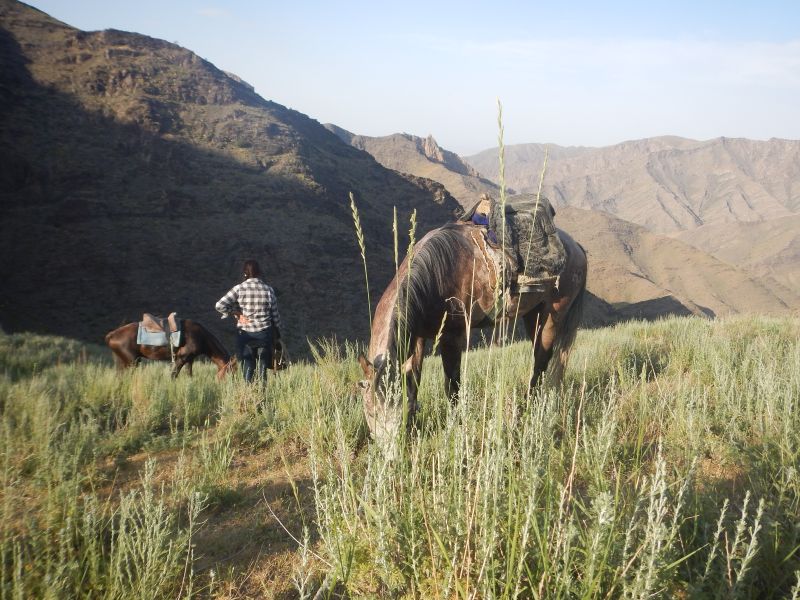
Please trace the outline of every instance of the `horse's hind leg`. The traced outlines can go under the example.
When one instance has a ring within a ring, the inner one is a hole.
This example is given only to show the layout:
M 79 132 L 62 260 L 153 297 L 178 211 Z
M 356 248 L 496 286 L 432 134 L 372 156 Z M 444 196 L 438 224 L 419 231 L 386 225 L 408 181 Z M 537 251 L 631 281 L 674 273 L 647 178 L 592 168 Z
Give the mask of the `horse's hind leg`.
M 534 347 L 534 358 L 533 371 L 528 390 L 530 394 L 540 381 L 542 375 L 546 370 L 552 356 L 553 344 L 555 337 L 555 324 L 551 316 L 545 311 L 532 311 L 523 317 L 526 328 Z
M 121 371 L 127 368 L 129 365 L 124 359 L 123 357 L 119 355 L 117 351 L 112 349 L 112 355 L 116 369 L 117 371 Z
M 462 352 L 466 349 L 466 335 L 460 334 L 448 334 L 441 337 L 440 344 L 440 349 L 445 379 L 445 392 L 451 403 L 455 403 L 458 399 L 460 389 L 461 365 Z
M 129 351 L 126 347 L 114 344 L 110 346 L 114 360 L 117 371 L 120 371 L 137 366 L 136 365 L 137 357 Z

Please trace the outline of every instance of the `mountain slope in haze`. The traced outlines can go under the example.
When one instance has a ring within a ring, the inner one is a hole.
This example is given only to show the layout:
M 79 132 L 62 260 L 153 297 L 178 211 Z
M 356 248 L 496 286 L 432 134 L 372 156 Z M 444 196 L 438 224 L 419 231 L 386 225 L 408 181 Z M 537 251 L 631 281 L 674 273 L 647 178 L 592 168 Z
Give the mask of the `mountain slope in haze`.
M 703 226 L 688 232 L 680 232 L 675 237 L 704 251 L 728 263 L 758 275 L 775 281 L 775 290 L 779 295 L 784 287 L 797 292 L 800 288 L 800 214 L 787 217 L 758 222 L 713 224 Z
M 239 279 L 242 259 L 260 258 L 268 281 L 276 287 L 287 336 L 302 350 L 307 336 L 365 336 L 369 321 L 362 271 L 347 194 L 354 192 L 368 246 L 372 298 L 376 298 L 393 273 L 391 224 L 394 205 L 404 220 L 417 209 L 419 234 L 449 219 L 459 204 L 437 183 L 385 169 L 366 153 L 347 145 L 311 118 L 256 95 L 250 86 L 228 75 L 184 48 L 142 35 L 118 31 L 81 32 L 19 2 L 0 0 L 0 195 L 5 210 L 0 231 L 0 322 L 6 330 L 36 330 L 97 341 L 110 328 L 139 318 L 143 311 L 162 313 L 172 310 L 229 333 L 233 325 L 218 322 L 213 303 Z
M 589 267 L 588 290 L 613 307 L 612 320 L 632 318 L 652 318 L 666 314 L 693 314 L 716 316 L 754 312 L 770 314 L 786 314 L 800 307 L 800 296 L 782 287 L 779 294 L 773 282 L 715 258 L 683 242 L 651 232 L 645 228 L 616 218 L 607 213 L 562 206 L 556 215 L 556 225 L 570 233 L 586 249 Z
M 444 186 L 463 207 L 471 207 L 485 192 L 497 197 L 500 189 L 491 182 L 483 178 L 468 164 L 454 153 L 441 148 L 432 136 L 423 138 L 403 133 L 379 137 L 372 137 L 354 134 L 332 124 L 325 124 L 327 128 L 353 147 L 366 151 L 384 166 L 402 173 L 408 173 L 436 181 Z
M 546 149 L 550 151 L 543 193 L 560 205 L 601 210 L 623 219 L 678 238 L 758 277 L 770 275 L 776 282 L 775 293 L 782 296 L 784 286 L 795 295 L 800 294 L 800 229 L 797 218 L 800 213 L 800 141 L 773 139 L 765 142 L 742 139 L 722 138 L 701 142 L 675 137 L 661 137 L 627 142 L 604 148 L 566 148 L 536 144 L 509 146 L 505 149 L 506 177 L 510 186 L 524 191 L 536 188 Z M 497 178 L 497 150 L 488 150 L 465 160 L 490 178 Z
M 770 220 L 800 213 L 800 141 L 774 139 L 762 142 L 744 139 L 721 138 L 705 141 L 695 141 L 673 136 L 631 141 L 603 148 L 564 148 L 550 145 L 544 193 L 557 204 L 605 211 L 625 220 L 642 225 L 657 233 L 674 233 L 712 224 Z M 505 147 L 506 181 L 508 186 L 521 192 L 536 191 L 543 162 L 545 144 L 524 144 Z M 496 181 L 498 174 L 497 150 L 487 150 L 464 159 L 487 178 Z
M 764 269 L 749 270 L 755 265 L 742 261 L 732 261 L 721 253 L 719 257 L 712 256 L 701 247 L 691 247 L 691 235 L 687 233 L 685 243 L 616 217 L 604 211 L 575 208 L 568 202 L 557 209 L 556 223 L 582 244 L 589 252 L 589 289 L 591 293 L 585 321 L 589 324 L 605 324 L 628 318 L 653 318 L 668 314 L 720 315 L 755 312 L 783 314 L 800 309 L 800 292 L 790 286 L 774 281 Z M 375 142 L 362 144 L 367 151 L 383 154 L 384 160 L 415 174 L 420 165 L 429 173 L 425 160 L 419 160 L 421 139 L 399 134 L 382 138 L 364 138 Z M 525 161 L 528 175 L 538 183 L 541 167 L 529 168 L 536 158 L 544 159 L 545 145 L 527 144 L 506 149 L 506 158 L 519 167 Z M 556 148 L 548 152 L 550 161 L 576 161 L 596 151 L 589 148 Z M 644 145 L 654 151 L 692 142 L 679 138 L 658 138 Z M 787 252 L 791 263 L 791 239 L 798 234 L 787 219 L 786 224 Z M 637 150 L 633 144 L 627 150 L 627 164 L 637 164 Z M 531 198 L 524 193 L 509 196 L 510 203 Z M 446 186 L 450 178 L 440 172 L 435 177 Z M 691 230 L 701 238 L 704 227 Z M 339 130 L 339 135 L 346 139 L 353 134 Z M 766 260 L 772 265 L 776 264 L 768 251 Z M 497 189 L 488 188 L 488 192 L 498 197 Z M 546 179 L 552 177 L 549 162 Z M 437 168 L 446 169 L 447 165 L 442 161 Z

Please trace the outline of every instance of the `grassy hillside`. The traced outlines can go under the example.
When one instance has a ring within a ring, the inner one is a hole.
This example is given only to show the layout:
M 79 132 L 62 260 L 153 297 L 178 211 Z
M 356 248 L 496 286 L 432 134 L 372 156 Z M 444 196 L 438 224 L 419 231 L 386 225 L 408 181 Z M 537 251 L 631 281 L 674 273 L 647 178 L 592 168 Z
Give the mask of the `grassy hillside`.
M 311 597 L 322 585 L 333 597 L 484 598 L 629 597 L 778 598 L 797 594 L 800 505 L 798 399 L 800 395 L 800 320 L 787 318 L 741 317 L 713 321 L 679 317 L 648 324 L 636 322 L 579 334 L 564 390 L 542 392 L 529 402 L 523 396 L 531 352 L 527 344 L 471 352 L 466 359 L 463 401 L 455 408 L 444 401 L 438 358 L 427 361 L 421 393 L 422 425 L 391 461 L 367 440 L 354 383 L 359 376 L 353 347 L 316 347 L 314 363 L 296 365 L 270 379 L 266 398 L 234 378 L 217 384 L 211 367 L 196 369 L 195 379 L 169 380 L 164 363 L 119 375 L 103 351 L 62 339 L 20 334 L 0 336 L 0 409 L 2 440 L 0 583 L 3 597 L 158 597 Z

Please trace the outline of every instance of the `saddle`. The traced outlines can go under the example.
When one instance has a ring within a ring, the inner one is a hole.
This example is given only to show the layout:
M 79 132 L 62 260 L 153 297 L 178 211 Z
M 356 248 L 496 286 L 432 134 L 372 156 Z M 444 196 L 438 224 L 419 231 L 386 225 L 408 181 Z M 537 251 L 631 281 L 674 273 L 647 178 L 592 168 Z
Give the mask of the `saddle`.
M 137 334 L 137 344 L 152 346 L 166 346 L 179 347 L 182 343 L 182 334 L 181 323 L 175 311 L 166 317 L 158 317 L 148 313 L 144 313 L 142 319 L 139 323 Z
M 507 274 L 506 281 L 510 283 L 512 293 L 544 292 L 558 286 L 558 278 L 565 265 L 566 253 L 553 222 L 555 211 L 546 198 L 519 200 L 513 204 L 506 204 L 504 218 L 499 202 L 485 194 L 479 202 L 465 212 L 460 220 L 483 226 L 486 245 L 497 251 L 504 251 L 507 260 L 502 261 Z

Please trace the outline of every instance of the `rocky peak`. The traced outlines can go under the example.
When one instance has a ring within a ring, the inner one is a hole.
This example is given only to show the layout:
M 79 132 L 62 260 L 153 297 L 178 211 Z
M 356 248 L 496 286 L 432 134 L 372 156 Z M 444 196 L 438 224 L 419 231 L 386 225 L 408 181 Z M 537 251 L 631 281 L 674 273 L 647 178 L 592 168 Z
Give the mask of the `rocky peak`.
M 444 152 L 433 137 L 432 135 L 428 135 L 428 137 L 423 140 L 420 148 L 426 157 L 435 162 L 444 163 L 445 159 Z

